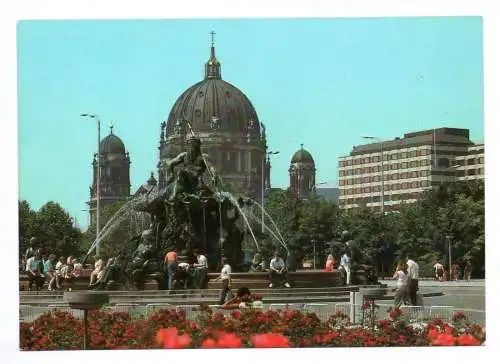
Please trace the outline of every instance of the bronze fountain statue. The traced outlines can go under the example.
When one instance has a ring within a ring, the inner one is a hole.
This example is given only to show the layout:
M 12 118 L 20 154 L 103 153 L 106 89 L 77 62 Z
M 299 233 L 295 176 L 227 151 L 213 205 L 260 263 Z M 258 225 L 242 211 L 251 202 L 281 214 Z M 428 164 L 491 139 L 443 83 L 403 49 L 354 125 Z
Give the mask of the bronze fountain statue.
M 192 263 L 194 258 L 191 252 L 195 249 L 201 250 L 207 258 L 210 270 L 217 270 L 222 256 L 227 257 L 235 271 L 241 269 L 244 260 L 241 246 L 244 236 L 244 229 L 240 217 L 241 207 L 250 203 L 248 199 L 238 198 L 236 207 L 233 199 L 222 191 L 220 180 L 208 166 L 202 154 L 200 138 L 193 137 L 188 140 L 188 150 L 179 154 L 174 158 L 162 163 L 161 167 L 167 170 L 167 180 L 164 187 L 156 187 L 140 198 L 141 202 L 137 204 L 136 209 L 150 214 L 152 223 L 149 229 L 134 238 L 127 244 L 127 248 L 115 257 L 109 260 L 102 276 L 95 285 L 93 289 L 109 289 L 116 284 L 142 289 L 146 280 L 152 278 L 156 280 L 161 288 L 165 288 L 168 280 L 166 270 L 163 266 L 163 258 L 166 252 L 174 250 L 178 253 L 179 263 Z M 208 184 L 203 180 L 206 174 L 209 174 Z M 183 275 L 179 270 L 179 278 Z

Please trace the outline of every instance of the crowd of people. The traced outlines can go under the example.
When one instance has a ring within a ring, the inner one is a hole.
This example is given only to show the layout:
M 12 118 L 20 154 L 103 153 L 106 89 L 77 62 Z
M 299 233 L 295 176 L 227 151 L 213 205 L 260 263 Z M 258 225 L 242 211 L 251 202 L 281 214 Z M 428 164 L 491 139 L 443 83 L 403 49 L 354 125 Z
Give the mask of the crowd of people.
M 35 239 L 31 238 L 30 245 L 25 254 L 21 259 L 20 270 L 26 274 L 28 278 L 28 286 L 29 290 L 35 289 L 39 290 L 43 289 L 46 283 L 49 291 L 61 289 L 64 283 L 81 276 L 83 269 L 82 265 L 77 258 L 71 256 L 67 257 L 62 256 L 58 258 L 53 254 L 46 254 L 40 249 L 36 249 L 35 244 Z
M 459 281 L 461 276 L 464 281 L 470 281 L 472 273 L 473 267 L 471 260 L 466 260 L 463 264 L 463 274 L 462 271 L 462 267 L 460 263 L 456 263 L 451 265 L 451 271 L 448 266 L 443 265 L 439 260 L 434 264 L 433 268 L 435 272 L 435 280 L 441 281 Z

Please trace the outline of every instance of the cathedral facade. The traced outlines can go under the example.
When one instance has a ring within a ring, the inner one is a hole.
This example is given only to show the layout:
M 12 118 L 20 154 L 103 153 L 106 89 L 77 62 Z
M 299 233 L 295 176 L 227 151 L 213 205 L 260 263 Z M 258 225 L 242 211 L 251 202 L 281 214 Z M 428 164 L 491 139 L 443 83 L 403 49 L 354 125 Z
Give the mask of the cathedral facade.
M 166 121 L 161 124 L 159 148 L 158 181 L 160 188 L 164 186 L 167 178 L 165 170 L 159 167 L 162 161 L 175 157 L 178 153 L 185 151 L 186 141 L 193 136 L 200 138 L 203 152 L 209 164 L 213 166 L 225 185 L 231 190 L 260 200 L 262 189 L 270 186 L 269 169 L 269 162 L 266 158 L 267 143 L 264 125 L 260 122 L 256 110 L 247 96 L 238 88 L 222 79 L 221 66 L 215 54 L 215 48 L 212 41 L 209 58 L 205 66 L 205 77 L 182 93 L 174 104 Z

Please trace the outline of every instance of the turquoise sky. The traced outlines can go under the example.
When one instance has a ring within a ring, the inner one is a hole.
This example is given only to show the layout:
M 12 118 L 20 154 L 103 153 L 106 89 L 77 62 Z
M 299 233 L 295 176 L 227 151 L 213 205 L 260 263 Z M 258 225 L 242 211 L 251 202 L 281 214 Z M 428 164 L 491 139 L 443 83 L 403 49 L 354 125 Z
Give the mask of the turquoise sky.
M 156 171 L 160 125 L 167 117 L 174 102 L 185 89 L 202 79 L 205 62 L 209 54 L 209 32 L 215 29 L 217 58 L 222 62 L 222 78 L 240 88 L 252 101 L 262 122 L 266 124 L 270 149 L 281 151 L 272 160 L 272 186 L 287 186 L 289 161 L 302 142 L 316 160 L 318 182 L 337 180 L 337 157 L 350 153 L 351 147 L 364 142 L 359 136 L 367 134 L 389 139 L 411 131 L 442 126 L 470 128 L 473 141 L 483 141 L 483 77 L 482 20 L 478 17 L 435 18 L 207 20 L 23 21 L 18 24 L 19 130 L 20 198 L 28 200 L 36 210 L 48 200 L 59 201 L 83 228 L 88 222 L 85 202 L 89 197 L 92 155 L 96 150 L 96 127 L 92 122 L 78 117 L 81 112 L 99 113 L 103 122 L 102 136 L 107 135 L 111 121 L 130 153 L 132 192 L 147 179 L 151 171 Z

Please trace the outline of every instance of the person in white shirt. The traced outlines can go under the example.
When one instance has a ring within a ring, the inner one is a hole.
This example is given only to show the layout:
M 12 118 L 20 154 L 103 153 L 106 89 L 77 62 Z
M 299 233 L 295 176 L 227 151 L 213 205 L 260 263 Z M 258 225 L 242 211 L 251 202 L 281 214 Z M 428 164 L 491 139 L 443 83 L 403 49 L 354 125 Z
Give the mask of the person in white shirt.
M 104 262 L 102 258 L 100 256 L 96 256 L 95 258 L 94 269 L 91 273 L 90 277 L 90 281 L 89 285 L 92 287 L 98 278 L 99 274 L 103 269 L 104 267 Z
M 409 298 L 412 305 L 416 306 L 417 304 L 418 278 L 419 280 L 419 265 L 413 260 L 408 256 L 407 262 L 408 270 L 407 268 L 409 281 L 408 292 Z
M 346 252 L 341 258 L 340 266 L 341 270 L 341 271 L 345 272 L 345 279 L 346 285 L 348 285 L 352 282 L 350 282 L 351 274 L 351 259 L 349 253 Z
M 29 290 L 31 290 L 34 282 L 36 289 L 41 289 L 43 286 L 45 278 L 43 272 L 43 264 L 41 259 L 41 255 L 39 251 L 36 251 L 34 256 L 30 257 L 27 261 L 25 270 L 29 280 Z
M 269 269 L 269 282 L 270 280 L 269 288 L 273 288 L 275 283 L 278 281 L 283 282 L 285 287 L 290 288 L 290 285 L 288 281 L 288 275 L 285 264 L 283 260 L 279 255 L 279 252 L 275 252 L 272 260 L 271 258 Z
M 194 249 L 193 252 L 194 255 L 197 259 L 197 263 L 194 263 L 193 266 L 195 268 L 194 273 L 195 287 L 198 288 L 204 288 L 206 277 L 206 276 L 208 269 L 208 262 L 206 256 L 200 253 L 199 249 Z
M 403 263 L 398 265 L 392 279 L 397 279 L 396 286 L 396 290 L 394 300 L 394 307 L 399 308 L 402 304 L 402 303 L 407 301 L 408 291 L 408 280 L 407 265 Z
M 216 279 L 222 281 L 222 285 L 219 298 L 219 305 L 223 305 L 226 299 L 227 294 L 230 292 L 231 286 L 231 267 L 228 262 L 228 260 L 226 257 L 222 257 L 221 262 L 223 267 L 222 268 L 220 276 Z
M 443 280 L 444 270 L 444 266 L 438 261 L 433 267 L 435 270 L 435 274 L 436 280 L 442 281 Z

